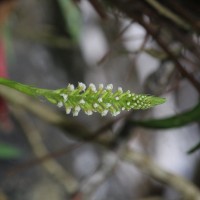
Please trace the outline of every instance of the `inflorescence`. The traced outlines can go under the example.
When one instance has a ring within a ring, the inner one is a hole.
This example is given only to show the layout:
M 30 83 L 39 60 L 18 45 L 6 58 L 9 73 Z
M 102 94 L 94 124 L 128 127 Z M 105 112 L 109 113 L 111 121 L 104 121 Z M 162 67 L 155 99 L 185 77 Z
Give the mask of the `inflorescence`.
M 103 84 L 99 84 L 98 89 L 92 82 L 88 87 L 83 83 L 79 82 L 76 88 L 72 84 L 68 84 L 67 88 L 56 90 L 54 91 L 54 95 L 52 95 L 51 98 L 54 96 L 54 103 L 56 103 L 58 107 L 64 106 L 67 114 L 72 112 L 73 116 L 77 116 L 82 109 L 87 115 L 92 115 L 94 111 L 99 113 L 103 116 L 107 115 L 109 112 L 114 116 L 118 115 L 121 111 L 126 110 L 128 111 L 132 109 L 147 109 L 165 102 L 164 98 L 157 97 L 141 94 L 135 94 L 128 91 L 124 92 L 120 86 L 114 93 L 113 90 L 113 85 L 109 84 L 104 88 Z M 55 95 L 56 93 L 56 99 Z

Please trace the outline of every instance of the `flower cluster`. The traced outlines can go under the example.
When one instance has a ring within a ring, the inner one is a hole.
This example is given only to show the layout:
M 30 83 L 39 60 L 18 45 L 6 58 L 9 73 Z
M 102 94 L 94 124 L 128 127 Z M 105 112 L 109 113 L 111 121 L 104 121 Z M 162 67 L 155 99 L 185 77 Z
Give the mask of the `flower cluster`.
M 114 93 L 113 90 L 113 86 L 111 83 L 104 88 L 103 84 L 99 84 L 98 89 L 92 82 L 88 87 L 83 83 L 79 82 L 77 87 L 75 89 L 74 85 L 70 84 L 65 88 L 54 91 L 54 96 L 56 93 L 56 103 L 58 107 L 64 106 L 68 115 L 71 111 L 73 114 L 73 116 L 77 116 L 82 109 L 87 115 L 92 115 L 94 111 L 99 113 L 103 116 L 107 115 L 109 111 L 113 116 L 118 115 L 122 110 L 139 109 L 147 109 L 154 106 L 164 103 L 166 99 L 162 98 L 140 94 L 135 94 L 128 91 L 124 92 L 120 86 Z

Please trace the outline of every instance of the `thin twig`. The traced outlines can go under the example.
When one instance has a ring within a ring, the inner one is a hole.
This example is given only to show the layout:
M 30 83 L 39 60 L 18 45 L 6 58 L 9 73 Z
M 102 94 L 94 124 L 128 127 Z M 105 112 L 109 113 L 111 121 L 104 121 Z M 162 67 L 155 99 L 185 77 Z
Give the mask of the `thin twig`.
M 112 52 L 115 46 L 119 40 L 121 40 L 122 35 L 127 31 L 132 24 L 133 23 L 132 21 L 121 30 L 113 41 L 112 41 L 110 49 L 103 55 L 97 63 L 97 65 L 101 65 L 109 56 Z
M 186 200 L 200 200 L 200 192 L 197 187 L 187 180 L 182 177 L 175 175 L 164 170 L 157 165 L 148 157 L 147 156 L 137 152 L 130 149 L 127 149 L 124 153 L 122 157 L 122 159 L 131 164 L 132 164 L 136 166 L 146 174 L 155 179 L 169 186 L 170 186 L 180 192 Z
M 168 18 L 178 25 L 182 27 L 187 30 L 191 29 L 190 28 L 190 25 L 185 21 L 177 15 L 171 11 L 171 10 L 164 6 L 162 4 L 155 0 L 146 0 L 146 2 L 147 2 L 161 14 L 165 17 Z
M 98 14 L 103 20 L 107 19 L 107 15 L 102 5 L 99 1 L 95 0 L 89 0 L 90 4 L 91 4 Z
M 111 176 L 119 161 L 119 157 L 118 159 L 117 155 L 113 155 L 113 153 L 107 152 L 106 153 L 103 157 L 101 165 L 97 171 L 86 180 L 81 183 L 81 190 L 84 195 L 84 199 L 86 200 L 91 198 L 92 194 L 97 190 L 97 188 L 105 182 L 109 176 Z
M 109 3 L 123 12 L 131 19 L 136 21 L 142 26 L 146 29 L 147 33 L 152 36 L 159 46 L 166 52 L 169 57 L 175 64 L 175 65 L 181 74 L 190 81 L 190 82 L 199 93 L 200 93 L 200 83 L 189 73 L 187 71 L 182 65 L 174 54 L 165 42 L 159 37 L 157 29 L 155 31 L 154 24 L 150 24 L 146 22 L 143 16 L 143 13 L 148 15 L 149 13 L 148 7 L 146 6 L 144 1 L 136 1 L 135 4 L 132 4 L 132 1 L 129 0 L 124 2 L 124 1 L 119 0 L 113 1 L 115 0 L 109 0 Z M 143 9 L 144 12 L 140 11 Z
M 39 132 L 36 128 L 27 117 L 26 113 L 22 109 L 18 109 L 14 108 L 12 110 L 17 119 L 21 126 L 31 146 L 33 151 L 37 158 L 39 158 L 50 153 L 43 143 L 42 138 Z M 46 162 L 42 162 L 41 164 L 48 173 L 54 177 L 57 181 L 63 185 L 68 194 L 74 194 L 79 188 L 79 184 L 77 180 L 65 169 L 56 160 L 51 158 Z
M 193 75 L 188 72 L 187 71 L 181 64 L 178 60 L 176 56 L 174 54 L 170 49 L 166 43 L 159 37 L 158 36 L 151 26 L 142 20 L 138 18 L 138 21 L 146 30 L 155 40 L 160 47 L 166 52 L 169 57 L 175 64 L 175 65 L 179 71 L 184 77 L 188 79 L 198 92 L 200 93 L 200 82 L 199 82 L 195 79 Z

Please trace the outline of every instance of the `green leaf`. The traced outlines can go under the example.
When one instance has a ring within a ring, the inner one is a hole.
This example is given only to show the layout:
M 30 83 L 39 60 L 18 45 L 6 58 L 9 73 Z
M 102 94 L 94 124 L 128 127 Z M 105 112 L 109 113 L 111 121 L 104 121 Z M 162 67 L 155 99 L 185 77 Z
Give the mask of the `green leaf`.
M 147 128 L 158 129 L 165 129 L 176 128 L 181 127 L 187 125 L 191 123 L 198 122 L 200 121 L 200 104 L 199 102 L 196 106 L 189 110 L 180 114 L 175 115 L 167 118 L 159 119 L 153 119 L 142 121 L 138 121 L 134 120 L 129 121 L 128 123 L 135 126 L 139 126 Z M 189 150 L 188 151 L 187 153 L 190 154 L 200 149 L 200 142 L 197 144 Z
M 19 149 L 7 144 L 1 143 L 0 144 L 0 159 L 13 159 L 17 158 L 21 155 L 21 151 Z
M 58 0 L 63 15 L 66 23 L 66 28 L 70 33 L 74 42 L 77 42 L 79 39 L 81 23 L 81 18 L 80 13 L 78 9 L 74 3 L 70 0 Z
M 143 121 L 139 121 L 133 120 L 129 121 L 130 124 L 143 127 L 157 129 L 163 129 L 176 128 L 184 126 L 190 123 L 196 122 L 200 121 L 200 104 L 199 102 L 196 106 L 189 110 L 180 114 L 179 114 L 169 117 L 161 119 L 152 119 Z

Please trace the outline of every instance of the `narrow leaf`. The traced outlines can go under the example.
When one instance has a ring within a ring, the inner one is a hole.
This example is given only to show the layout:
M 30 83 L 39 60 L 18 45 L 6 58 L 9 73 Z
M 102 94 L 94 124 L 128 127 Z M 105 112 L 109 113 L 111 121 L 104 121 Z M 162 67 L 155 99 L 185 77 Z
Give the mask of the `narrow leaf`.
M 1 143 L 0 144 L 0 159 L 13 159 L 17 158 L 21 155 L 21 151 L 19 149 L 7 144 Z

